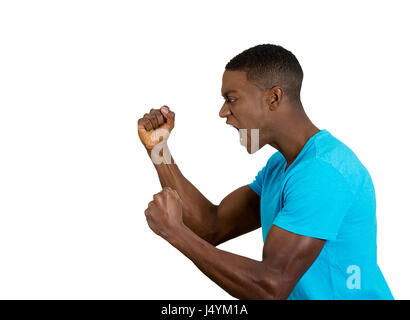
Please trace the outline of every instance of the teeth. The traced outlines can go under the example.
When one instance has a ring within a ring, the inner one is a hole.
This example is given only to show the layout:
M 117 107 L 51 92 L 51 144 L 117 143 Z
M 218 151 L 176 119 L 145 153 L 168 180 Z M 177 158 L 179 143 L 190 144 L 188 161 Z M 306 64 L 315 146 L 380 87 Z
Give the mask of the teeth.
M 245 130 L 241 129 L 241 130 L 238 129 L 240 141 L 240 144 L 246 147 L 247 147 L 247 143 L 246 128 Z

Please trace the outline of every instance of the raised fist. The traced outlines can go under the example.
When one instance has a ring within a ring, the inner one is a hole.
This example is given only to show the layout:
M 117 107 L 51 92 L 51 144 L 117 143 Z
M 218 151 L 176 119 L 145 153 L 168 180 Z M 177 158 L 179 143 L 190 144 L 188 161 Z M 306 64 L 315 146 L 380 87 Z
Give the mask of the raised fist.
M 144 116 L 138 120 L 138 134 L 141 141 L 147 150 L 152 150 L 157 144 L 161 142 L 165 142 L 169 137 L 170 133 L 174 127 L 175 117 L 175 113 L 170 110 L 168 106 L 163 106 L 159 109 L 151 109 L 149 113 L 144 114 Z

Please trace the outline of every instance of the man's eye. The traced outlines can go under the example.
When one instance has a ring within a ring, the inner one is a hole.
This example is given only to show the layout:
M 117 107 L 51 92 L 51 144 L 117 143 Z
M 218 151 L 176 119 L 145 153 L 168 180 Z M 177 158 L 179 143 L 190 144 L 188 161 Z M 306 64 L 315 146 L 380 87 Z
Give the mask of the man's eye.
M 232 98 L 227 98 L 226 101 L 228 103 L 232 103 L 236 101 L 236 99 Z

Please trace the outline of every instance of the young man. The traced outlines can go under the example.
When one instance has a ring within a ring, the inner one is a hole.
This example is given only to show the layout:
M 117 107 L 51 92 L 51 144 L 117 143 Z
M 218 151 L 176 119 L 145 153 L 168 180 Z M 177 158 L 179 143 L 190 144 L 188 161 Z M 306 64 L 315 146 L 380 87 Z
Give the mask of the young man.
M 163 190 L 154 196 L 145 212 L 149 227 L 194 262 L 197 267 L 213 281 L 233 296 L 242 299 L 394 299 L 377 264 L 376 235 L 376 204 L 374 187 L 369 173 L 353 152 L 326 129 L 319 130 L 310 120 L 303 109 L 300 97 L 303 74 L 300 64 L 292 53 L 280 46 L 265 44 L 253 47 L 236 56 L 227 64 L 223 75 L 222 92 L 225 101 L 219 115 L 237 129 L 249 154 L 256 151 L 252 142 L 256 139 L 259 147 L 270 145 L 279 151 L 274 153 L 252 183 L 241 187 L 230 194 L 218 205 L 212 204 L 184 177 L 170 155 L 166 141 L 174 125 L 175 114 L 167 107 L 152 110 L 138 121 L 139 136 L 152 159 L 164 157 L 169 161 L 154 162 Z M 262 227 L 264 244 L 262 261 L 253 260 L 218 249 L 216 245 L 251 231 Z M 159 131 L 166 132 L 159 138 Z

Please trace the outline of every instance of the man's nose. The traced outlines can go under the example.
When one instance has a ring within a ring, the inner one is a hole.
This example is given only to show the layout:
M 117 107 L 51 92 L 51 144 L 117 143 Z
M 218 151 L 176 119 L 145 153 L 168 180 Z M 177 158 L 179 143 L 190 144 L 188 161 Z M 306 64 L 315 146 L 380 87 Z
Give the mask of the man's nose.
M 229 109 L 226 104 L 226 102 L 222 107 L 219 113 L 219 116 L 222 118 L 224 118 L 231 114 L 231 113 Z

